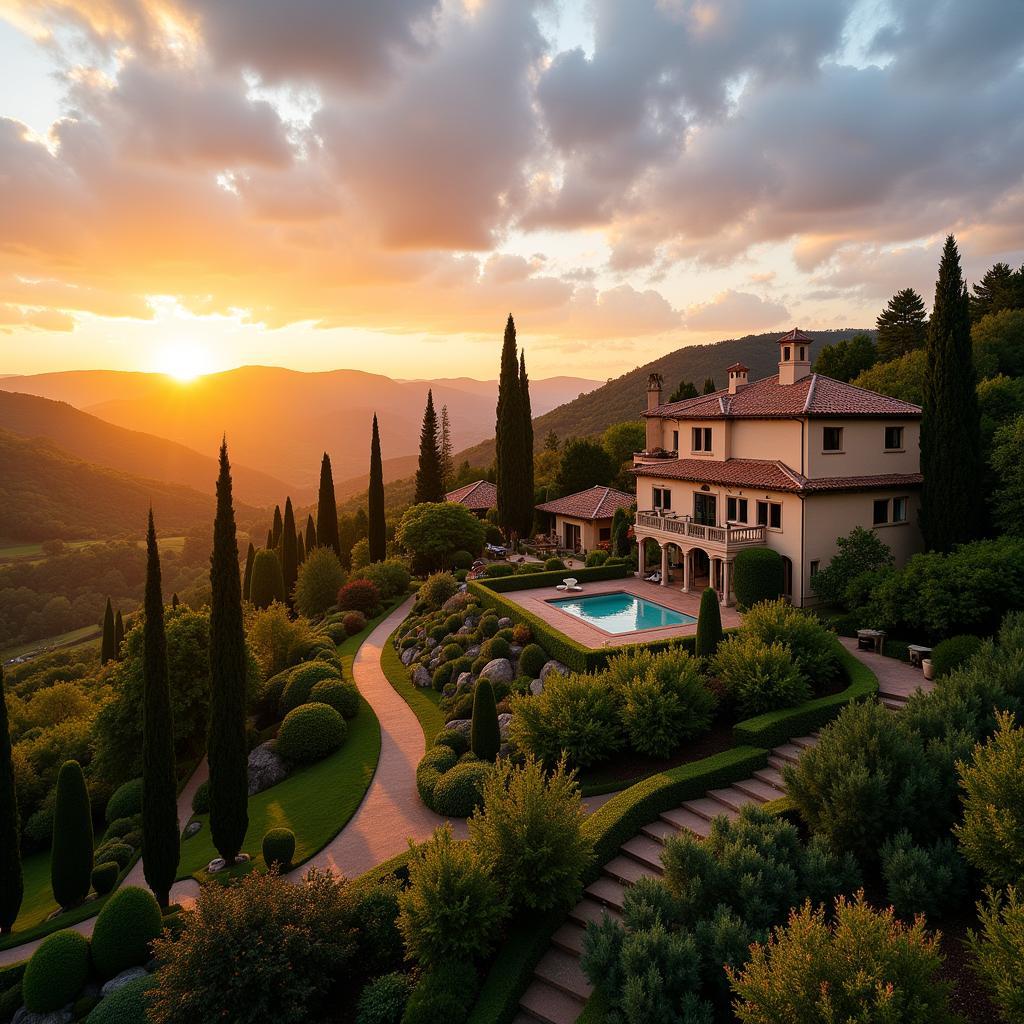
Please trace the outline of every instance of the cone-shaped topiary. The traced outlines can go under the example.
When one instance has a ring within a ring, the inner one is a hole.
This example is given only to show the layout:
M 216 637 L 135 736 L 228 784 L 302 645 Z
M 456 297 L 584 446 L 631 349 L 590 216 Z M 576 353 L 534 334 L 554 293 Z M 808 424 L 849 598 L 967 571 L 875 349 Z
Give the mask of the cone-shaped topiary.
M 109 596 L 106 602 L 104 616 L 100 657 L 101 665 L 105 665 L 116 657 L 115 636 L 115 625 L 114 614 Z
M 127 886 L 120 889 L 107 901 L 96 920 L 91 942 L 92 961 L 98 974 L 106 980 L 129 968 L 145 964 L 150 958 L 150 943 L 161 934 L 162 920 L 159 906 L 150 891 L 137 886 Z
M 20 852 L 20 823 L 13 769 L 12 754 L 2 666 L 0 664 L 0 935 L 9 932 L 17 918 L 24 892 Z
M 471 728 L 471 751 L 482 760 L 494 762 L 501 746 L 500 731 L 493 688 L 489 680 L 483 679 L 478 681 L 474 694 Z
M 286 500 L 282 538 L 282 571 L 286 604 L 292 608 L 292 596 L 298 572 L 298 544 L 295 526 L 293 507 L 289 496 Z
M 695 652 L 698 657 L 713 657 L 723 637 L 719 600 L 716 591 L 711 587 L 707 587 L 702 594 L 699 611 L 695 644 Z
M 382 470 L 382 459 L 378 423 L 375 413 L 372 422 L 370 469 L 368 497 L 368 529 L 369 559 L 372 564 L 386 559 L 386 525 L 384 501 L 384 488 Z
M 77 761 L 69 760 L 63 764 L 58 775 L 54 808 L 51 866 L 51 882 L 54 898 L 60 907 L 67 909 L 81 904 L 89 894 L 93 864 L 93 832 L 90 802 L 82 769 Z
M 310 513 L 307 518 L 305 534 L 305 552 L 308 556 L 318 545 L 315 525 L 312 513 Z

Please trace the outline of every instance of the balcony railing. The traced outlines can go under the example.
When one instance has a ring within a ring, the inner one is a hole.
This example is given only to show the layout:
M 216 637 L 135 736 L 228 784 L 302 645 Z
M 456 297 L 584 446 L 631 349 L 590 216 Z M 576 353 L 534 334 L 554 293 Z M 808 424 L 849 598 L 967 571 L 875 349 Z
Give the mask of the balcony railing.
M 723 526 L 708 525 L 695 522 L 688 518 L 648 511 L 641 511 L 636 514 L 636 528 L 649 529 L 661 533 L 672 534 L 702 542 L 723 545 L 727 547 L 761 544 L 765 543 L 766 528 L 762 526 L 754 526 L 727 524 Z

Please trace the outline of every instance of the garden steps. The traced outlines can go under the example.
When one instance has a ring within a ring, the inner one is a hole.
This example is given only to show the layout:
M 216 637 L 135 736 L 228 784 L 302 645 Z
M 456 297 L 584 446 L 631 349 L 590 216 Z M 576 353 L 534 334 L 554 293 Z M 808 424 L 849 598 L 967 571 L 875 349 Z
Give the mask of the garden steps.
M 709 796 L 699 798 L 684 802 L 683 808 L 711 823 L 715 818 L 723 815 L 731 819 L 735 819 L 739 816 L 738 811 Z
M 569 913 L 569 918 L 585 928 L 588 923 L 599 923 L 605 915 L 619 921 L 623 920 L 621 914 L 617 909 L 606 905 L 586 895 Z
M 638 835 L 625 842 L 620 849 L 624 855 L 635 860 L 660 874 L 663 870 L 661 858 L 664 847 L 664 843 L 650 838 L 645 835 Z
M 586 977 L 580 965 L 580 957 L 551 946 L 542 957 L 535 970 L 535 976 L 541 980 L 569 995 L 585 1001 L 593 991 L 593 986 Z
M 774 767 L 769 767 L 755 771 L 752 778 L 769 786 L 778 791 L 777 795 L 782 795 L 785 791 L 785 784 L 781 771 Z
M 816 746 L 818 742 L 818 737 L 814 735 L 810 735 L 794 738 L 790 741 L 792 744 L 803 749 L 810 749 Z
M 796 764 L 803 751 L 802 748 L 791 742 L 777 746 L 772 751 L 772 756 L 792 764 Z
M 677 832 L 685 830 L 689 830 L 700 836 L 705 837 L 710 834 L 710 823 L 708 819 L 689 810 L 684 807 L 676 808 L 663 812 L 660 816 L 661 821 L 674 828 Z
M 784 790 L 754 777 L 734 784 L 734 788 L 762 804 L 777 799 L 784 794 Z
M 640 828 L 641 834 L 651 840 L 663 845 L 670 838 L 678 833 L 679 827 L 666 820 L 660 818 Z
M 585 928 L 571 919 L 559 927 L 553 935 L 552 940 L 553 945 L 571 955 L 581 956 L 584 946 Z
M 759 804 L 763 801 L 735 786 L 708 791 L 708 797 L 726 807 L 738 812 L 745 806 L 753 804 Z
M 633 884 L 642 878 L 658 878 L 662 873 L 661 865 L 654 867 L 641 862 L 630 856 L 621 855 L 616 857 L 603 866 L 604 874 L 626 886 Z
M 569 994 L 536 977 L 520 999 L 520 1008 L 528 1015 L 527 1020 L 538 1021 L 542 1024 L 574 1024 L 582 1012 L 585 1005 L 585 1000 Z
M 599 878 L 585 888 L 585 893 L 600 903 L 611 907 L 620 912 L 622 911 L 626 888 L 623 884 L 606 876 Z

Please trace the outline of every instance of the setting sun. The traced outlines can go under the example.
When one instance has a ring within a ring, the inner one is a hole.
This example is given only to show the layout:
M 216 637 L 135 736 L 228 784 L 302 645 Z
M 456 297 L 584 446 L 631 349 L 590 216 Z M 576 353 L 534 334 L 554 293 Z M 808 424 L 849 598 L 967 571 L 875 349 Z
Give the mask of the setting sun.
M 178 342 L 168 346 L 160 352 L 157 364 L 158 371 L 174 378 L 180 382 L 190 382 L 209 371 L 209 358 L 203 347 L 195 344 Z

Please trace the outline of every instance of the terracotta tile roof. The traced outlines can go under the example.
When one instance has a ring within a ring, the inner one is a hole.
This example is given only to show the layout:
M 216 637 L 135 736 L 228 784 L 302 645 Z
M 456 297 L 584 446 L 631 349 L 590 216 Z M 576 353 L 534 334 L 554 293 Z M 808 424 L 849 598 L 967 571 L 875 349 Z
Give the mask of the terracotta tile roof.
M 636 496 L 606 486 L 595 486 L 589 489 L 535 506 L 538 510 L 558 515 L 564 515 L 576 518 L 591 520 L 611 518 L 618 508 L 631 508 L 636 502 Z
M 778 344 L 797 342 L 805 342 L 809 344 L 813 344 L 813 339 L 795 327 L 789 332 L 778 339 Z
M 920 473 L 902 474 L 888 474 L 808 479 L 781 461 L 743 459 L 715 460 L 693 459 L 680 459 L 635 467 L 632 472 L 637 476 L 684 480 L 732 487 L 798 493 L 863 490 L 919 486 L 923 478 Z
M 818 374 L 811 374 L 790 385 L 780 385 L 777 375 L 754 381 L 732 396 L 726 389 L 707 395 L 667 404 L 642 413 L 644 417 L 699 419 L 754 418 L 759 419 L 806 417 L 840 417 L 857 416 L 891 418 L 915 418 L 921 415 L 920 407 L 908 402 L 882 395 Z
M 727 367 L 727 372 L 734 371 L 740 371 L 745 372 L 749 370 L 747 366 L 741 362 L 737 362 Z
M 484 480 L 477 480 L 446 494 L 446 501 L 462 504 L 473 510 L 488 510 L 497 505 L 497 489 L 495 484 Z

